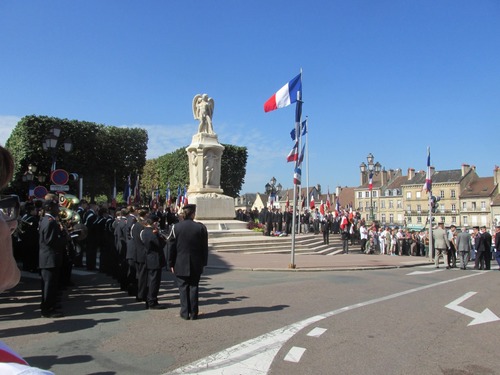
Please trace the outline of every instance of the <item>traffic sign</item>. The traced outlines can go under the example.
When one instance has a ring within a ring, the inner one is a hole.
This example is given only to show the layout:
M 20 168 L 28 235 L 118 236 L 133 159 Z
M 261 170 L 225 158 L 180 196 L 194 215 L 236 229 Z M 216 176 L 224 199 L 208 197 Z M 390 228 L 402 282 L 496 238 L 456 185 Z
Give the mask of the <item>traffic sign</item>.
M 69 185 L 50 185 L 50 190 L 53 191 L 69 191 Z
M 43 186 L 38 186 L 33 189 L 33 194 L 35 197 L 40 199 L 45 197 L 48 192 L 48 190 Z
M 55 169 L 51 174 L 51 180 L 54 184 L 59 185 L 64 185 L 68 182 L 69 178 L 69 176 L 68 172 L 62 169 Z

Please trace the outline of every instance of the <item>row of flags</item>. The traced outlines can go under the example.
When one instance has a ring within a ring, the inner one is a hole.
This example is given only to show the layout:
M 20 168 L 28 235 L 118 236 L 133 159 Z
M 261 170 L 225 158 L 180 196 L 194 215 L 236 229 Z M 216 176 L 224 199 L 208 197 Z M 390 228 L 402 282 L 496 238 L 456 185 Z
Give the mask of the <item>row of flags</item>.
M 124 190 L 123 197 L 124 202 L 128 205 L 141 204 L 140 181 L 140 177 L 141 176 L 137 175 L 136 182 L 133 188 L 131 182 L 131 177 L 130 174 L 127 178 L 126 183 Z M 188 204 L 187 187 L 185 184 L 182 190 L 179 184 L 177 191 L 177 196 L 175 201 L 175 205 L 180 208 Z M 155 191 L 153 189 L 151 196 L 150 207 L 155 208 L 159 207 L 160 201 L 160 189 L 158 186 Z M 165 201 L 169 205 L 173 203 L 171 194 L 170 183 L 167 183 L 167 187 L 165 193 Z

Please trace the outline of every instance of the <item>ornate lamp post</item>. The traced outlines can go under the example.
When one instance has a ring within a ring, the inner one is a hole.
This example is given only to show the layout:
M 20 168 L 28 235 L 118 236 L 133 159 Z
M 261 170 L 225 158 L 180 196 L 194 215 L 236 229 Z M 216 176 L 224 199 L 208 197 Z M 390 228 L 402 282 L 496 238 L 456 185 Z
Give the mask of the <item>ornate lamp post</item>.
M 32 199 L 31 198 L 34 194 L 33 195 L 34 187 L 34 183 L 36 179 L 38 182 L 43 184 L 45 181 L 46 176 L 39 174 L 40 175 L 35 175 L 37 168 L 35 165 L 29 164 L 28 166 L 28 170 L 24 173 L 22 177 L 22 181 L 28 183 L 28 199 Z
M 57 170 L 56 164 L 57 158 L 57 151 L 59 138 L 61 131 L 61 127 L 57 125 L 50 129 L 50 133 L 45 140 L 42 145 L 44 151 L 50 151 L 52 160 L 51 171 Z M 68 138 L 68 139 L 64 140 L 63 144 L 65 152 L 71 152 L 73 147 L 72 141 Z
M 378 175 L 381 170 L 381 164 L 378 162 L 374 163 L 374 157 L 372 153 L 369 153 L 367 157 L 367 165 L 363 161 L 360 166 L 360 170 L 363 175 L 368 175 L 368 180 L 372 179 L 374 175 Z M 373 195 L 372 188 L 369 188 L 370 194 L 370 220 L 374 221 L 375 219 L 373 211 Z
M 272 177 L 269 183 L 266 184 L 265 187 L 266 194 L 271 197 L 277 197 L 282 190 L 282 186 L 279 182 L 276 186 L 276 181 L 275 177 Z M 274 206 L 274 203 L 271 204 Z

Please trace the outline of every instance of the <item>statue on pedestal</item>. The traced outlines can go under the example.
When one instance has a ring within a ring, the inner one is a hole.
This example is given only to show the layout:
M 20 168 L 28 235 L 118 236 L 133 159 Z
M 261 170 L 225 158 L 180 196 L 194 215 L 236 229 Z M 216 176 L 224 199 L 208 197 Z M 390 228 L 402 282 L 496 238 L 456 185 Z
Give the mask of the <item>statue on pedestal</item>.
M 194 97 L 193 102 L 193 112 L 194 118 L 200 121 L 198 131 L 198 133 L 202 133 L 215 134 L 213 130 L 212 121 L 213 114 L 214 108 L 214 101 L 211 97 L 210 99 L 207 94 L 199 94 Z

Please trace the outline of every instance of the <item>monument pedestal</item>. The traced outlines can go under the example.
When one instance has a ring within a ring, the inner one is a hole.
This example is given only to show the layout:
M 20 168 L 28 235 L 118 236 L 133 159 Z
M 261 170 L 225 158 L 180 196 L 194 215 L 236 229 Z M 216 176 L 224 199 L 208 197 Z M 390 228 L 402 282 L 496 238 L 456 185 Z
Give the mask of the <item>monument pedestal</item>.
M 202 221 L 205 220 L 233 220 L 235 216 L 234 198 L 222 194 L 214 193 L 193 193 L 188 195 L 189 204 L 196 204 L 196 220 Z

